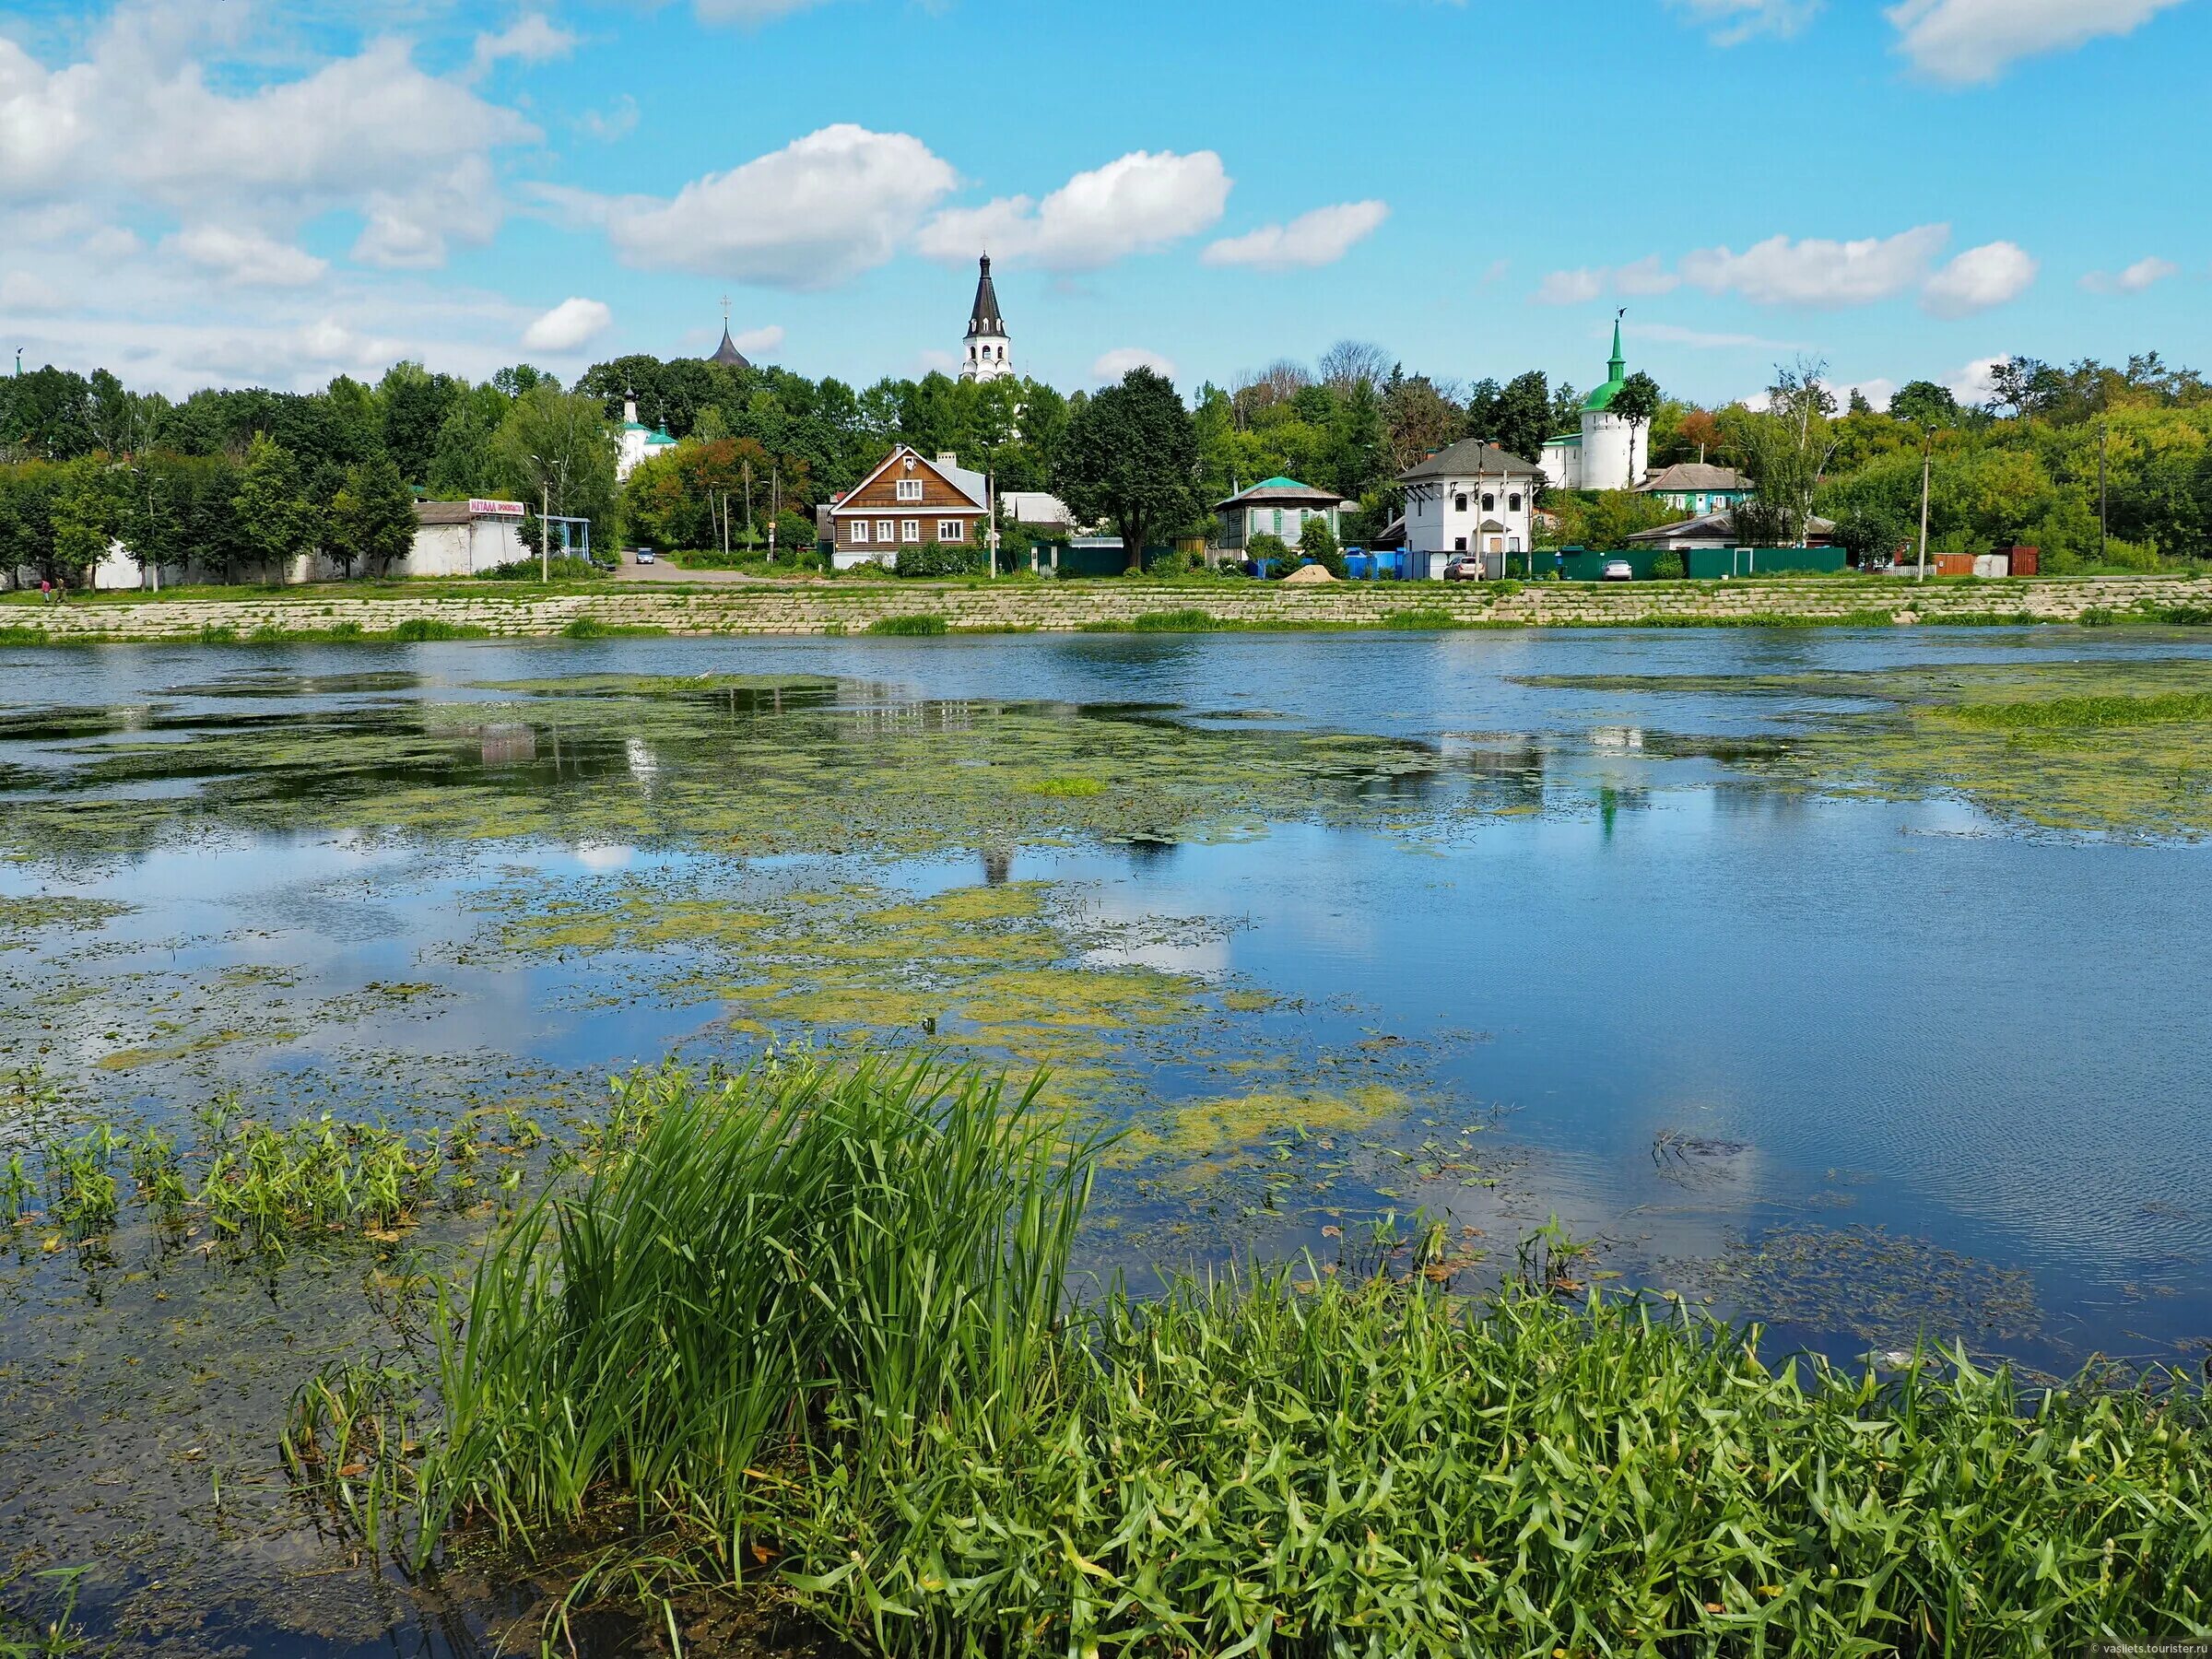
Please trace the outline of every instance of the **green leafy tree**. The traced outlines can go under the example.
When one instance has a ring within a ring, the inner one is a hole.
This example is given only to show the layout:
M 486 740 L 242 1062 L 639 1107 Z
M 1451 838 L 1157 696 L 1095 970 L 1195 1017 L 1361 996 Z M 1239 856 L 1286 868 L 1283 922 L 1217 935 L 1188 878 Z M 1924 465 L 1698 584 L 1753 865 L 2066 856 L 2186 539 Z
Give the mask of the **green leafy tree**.
M 456 500 L 488 494 L 499 488 L 499 467 L 492 455 L 492 444 L 512 399 L 495 386 L 487 385 L 467 389 L 452 403 L 437 433 L 429 465 L 428 488 L 434 497 Z
M 1756 494 L 1735 512 L 1737 533 L 1751 546 L 1803 546 L 1814 502 L 1836 442 L 1831 427 L 1836 402 L 1822 382 L 1826 364 L 1803 360 L 1778 368 L 1765 411 L 1734 408 L 1726 418 L 1730 436 Z
M 1889 558 L 1912 538 L 1905 518 L 1882 502 L 1871 501 L 1849 509 L 1837 521 L 1836 542 L 1844 548 L 1852 562 L 1865 568 Z
M 1280 536 L 1271 532 L 1259 532 L 1251 535 L 1246 544 L 1246 558 L 1256 565 L 1264 563 L 1269 567 L 1270 573 L 1277 577 L 1284 575 L 1300 561 L 1293 557 L 1288 543 Z
M 1639 371 L 1626 377 L 1615 394 L 1609 406 L 1609 413 L 1630 421 L 1631 431 L 1631 453 L 1633 453 L 1633 432 L 1638 427 L 1649 429 L 1665 402 L 1657 382 L 1645 372 Z
M 1325 518 L 1315 516 L 1307 519 L 1301 530 L 1298 548 L 1306 560 L 1320 564 L 1337 579 L 1344 579 L 1346 571 L 1337 539 Z
M 1140 570 L 1147 536 L 1173 535 L 1196 516 L 1196 442 L 1191 418 L 1171 383 L 1147 366 L 1130 371 L 1120 384 L 1100 391 L 1069 423 L 1055 478 L 1059 492 L 1082 521 L 1113 523 L 1123 537 L 1129 571 Z
M 513 400 L 489 446 L 489 457 L 500 486 L 525 502 L 535 516 L 543 506 L 557 516 L 590 519 L 594 542 L 612 547 L 618 535 L 617 438 L 600 400 L 583 394 L 565 394 L 556 382 L 537 382 Z M 533 537 L 545 535 L 544 525 L 535 524 Z
M 57 467 L 57 486 L 53 499 L 51 555 L 41 562 L 41 573 L 64 586 L 70 578 L 89 586 L 91 570 L 106 557 L 123 519 L 123 500 L 117 485 L 121 470 L 102 457 L 82 457 Z
M 359 568 L 379 575 L 411 550 L 417 527 L 412 494 L 391 458 L 382 457 L 349 467 L 332 501 L 328 516 L 327 548 L 348 578 Z
M 1555 430 L 1547 377 L 1538 370 L 1514 377 L 1498 394 L 1484 430 L 1471 423 L 1469 434 L 1493 443 L 1517 457 L 1533 462 L 1540 455 L 1545 440 Z
M 1926 380 L 1915 380 L 1900 387 L 1890 398 L 1888 411 L 1891 417 L 1917 427 L 1950 428 L 1959 424 L 1960 413 L 1956 398 L 1948 389 Z
M 289 450 L 264 432 L 252 439 L 238 477 L 233 503 L 238 525 L 238 550 L 281 573 L 283 565 L 315 545 L 319 528 L 315 508 L 304 492 L 297 462 Z

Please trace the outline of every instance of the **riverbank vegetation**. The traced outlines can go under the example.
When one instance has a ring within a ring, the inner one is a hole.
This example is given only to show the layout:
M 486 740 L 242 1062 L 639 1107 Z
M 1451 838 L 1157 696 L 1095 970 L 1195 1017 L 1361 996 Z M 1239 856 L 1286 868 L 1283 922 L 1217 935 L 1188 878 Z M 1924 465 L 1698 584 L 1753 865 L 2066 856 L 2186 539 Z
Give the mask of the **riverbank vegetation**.
M 441 1311 L 435 1374 L 341 1371 L 301 1389 L 284 1441 L 294 1473 L 416 1570 L 482 1542 L 532 1553 L 588 1536 L 599 1562 L 573 1602 L 611 1587 L 680 1603 L 747 1585 L 806 1608 L 852 1642 L 880 1653 L 1806 1653 L 2005 1654 L 2212 1632 L 2206 1400 L 2186 1377 L 2033 1390 L 1954 1353 L 1863 1372 L 1761 1357 L 1757 1332 L 1718 1328 L 1669 1303 L 1572 1294 L 1573 1252 L 1524 1253 L 1522 1275 L 1493 1294 L 1454 1296 L 1427 1231 L 1367 1258 L 1173 1286 L 1149 1300 L 1075 1278 L 1069 1254 L 1103 1146 L 971 1075 L 884 1059 L 842 1068 L 787 1063 L 733 1077 L 633 1078 L 601 1155 L 501 1228 Z
M 817 561 L 813 508 L 853 487 L 898 443 L 991 474 L 1000 492 L 1057 491 L 1085 524 L 1112 524 L 1134 547 L 1206 535 L 1213 503 L 1254 478 L 1287 475 L 1344 497 L 1347 539 L 1364 544 L 1405 509 L 1399 474 L 1438 447 L 1472 436 L 1528 458 L 1580 418 L 1580 394 L 1539 371 L 1467 382 L 1347 340 L 1311 366 L 1286 359 L 1183 395 L 1144 368 L 1095 395 L 1023 380 L 885 379 L 863 390 L 777 369 L 632 356 L 592 367 L 571 388 L 524 364 L 480 384 L 401 362 L 371 386 L 341 375 L 319 394 L 206 388 L 179 402 L 132 391 L 112 374 L 44 368 L 0 385 L 0 564 L 75 586 L 117 539 L 141 566 L 188 567 L 230 581 L 270 577 L 315 548 L 347 572 L 379 572 L 406 549 L 410 500 L 499 495 L 524 501 L 533 547 L 539 508 L 592 521 L 594 544 L 698 549 L 686 561 L 775 573 Z M 1653 397 L 1648 423 L 1652 465 L 1704 459 L 1741 469 L 1777 506 L 1747 514 L 1738 531 L 1746 545 L 1795 544 L 1814 511 L 1838 521 L 1838 538 L 1854 553 L 1882 558 L 1916 536 L 1923 458 L 1927 459 L 1931 547 L 1975 554 L 2018 542 L 2038 546 L 2048 575 L 2195 567 L 2212 556 L 2212 386 L 2150 351 L 2119 365 L 2007 359 L 1966 394 L 1921 380 L 1877 409 L 1854 392 L 1845 404 L 1818 363 L 1779 368 L 1770 410 Z M 1546 545 L 1618 546 L 1622 536 L 1680 514 L 1649 494 L 1548 489 Z M 630 394 L 678 443 L 617 487 L 615 423 Z M 1005 562 L 1021 567 L 1030 544 L 1068 531 L 1005 524 Z

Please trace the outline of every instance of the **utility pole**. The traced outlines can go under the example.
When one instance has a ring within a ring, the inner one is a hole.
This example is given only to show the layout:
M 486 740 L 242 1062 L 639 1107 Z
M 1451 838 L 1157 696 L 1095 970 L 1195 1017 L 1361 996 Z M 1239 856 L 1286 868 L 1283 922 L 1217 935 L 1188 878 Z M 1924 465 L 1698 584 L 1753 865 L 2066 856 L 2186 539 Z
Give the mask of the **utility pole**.
M 549 513 L 549 484 L 541 471 L 541 583 L 549 584 L 549 547 L 550 535 Z
M 772 564 L 776 561 L 777 548 L 777 520 L 780 516 L 780 467 L 771 460 L 771 515 L 769 535 L 769 562 Z
M 999 542 L 999 535 L 996 515 L 995 477 L 994 471 L 986 474 L 986 541 L 989 561 L 989 575 L 994 581 L 998 573 L 996 557 Z
M 1924 429 L 1924 463 L 1919 545 L 1919 561 L 1916 580 L 1924 583 L 1927 576 L 1927 535 L 1933 436 L 1933 425 Z

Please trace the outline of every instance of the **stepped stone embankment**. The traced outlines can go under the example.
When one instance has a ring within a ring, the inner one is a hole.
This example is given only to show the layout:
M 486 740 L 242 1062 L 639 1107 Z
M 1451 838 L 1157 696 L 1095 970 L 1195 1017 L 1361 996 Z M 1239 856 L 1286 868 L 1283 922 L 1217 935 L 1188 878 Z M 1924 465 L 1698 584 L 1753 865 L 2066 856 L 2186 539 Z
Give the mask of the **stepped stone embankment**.
M 170 641 L 331 632 L 386 635 L 412 620 L 505 638 L 549 637 L 585 626 L 696 636 L 855 634 L 893 618 L 939 618 L 952 631 L 1073 631 L 1132 628 L 1162 613 L 1200 612 L 1227 628 L 1574 627 L 1944 624 L 1947 621 L 2073 623 L 2087 614 L 2212 608 L 2212 578 L 2144 578 L 1926 584 L 1824 580 L 1603 585 L 1535 582 L 1508 593 L 1471 584 L 1171 585 L 1135 581 L 1069 583 L 754 584 L 693 588 L 615 584 L 598 590 L 553 594 L 315 590 L 179 599 L 79 598 L 60 606 L 0 606 L 0 638 L 15 642 Z

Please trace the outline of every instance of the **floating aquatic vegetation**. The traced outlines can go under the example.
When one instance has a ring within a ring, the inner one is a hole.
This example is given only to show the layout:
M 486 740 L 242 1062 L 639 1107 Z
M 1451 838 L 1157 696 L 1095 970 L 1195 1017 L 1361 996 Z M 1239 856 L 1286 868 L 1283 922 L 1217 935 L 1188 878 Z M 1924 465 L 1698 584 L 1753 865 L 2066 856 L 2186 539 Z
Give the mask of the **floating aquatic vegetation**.
M 0 952 L 27 947 L 35 935 L 53 929 L 91 930 L 100 927 L 114 917 L 131 912 L 133 905 L 119 901 L 63 895 L 61 896 L 0 896 Z
M 2212 660 L 2134 657 L 2122 661 L 1943 665 L 1867 671 L 1754 676 L 1530 676 L 1524 685 L 1611 692 L 1739 696 L 1783 703 L 1794 725 L 1787 740 L 1716 756 L 1772 783 L 1893 797 L 1959 794 L 2002 822 L 2059 830 L 2198 838 L 2212 834 L 2212 743 L 2206 740 L 2206 716 L 2212 713 Z
M 670 841 L 735 853 L 879 853 L 907 854 L 1100 840 L 1168 843 L 1248 834 L 1282 820 L 1362 822 L 1486 808 L 1483 781 L 1421 743 L 1286 729 L 1222 731 L 1150 712 L 980 700 L 915 701 L 863 683 L 704 677 L 667 680 L 611 677 L 484 687 L 507 701 L 355 700 L 276 713 L 154 706 L 126 721 L 19 716 L 29 765 L 0 785 L 0 845 L 41 856 L 117 852 L 195 834 L 300 829 L 467 839 L 539 839 L 633 845 Z
M 1971 1338 L 1978 1342 L 2030 1335 L 2041 1321 L 2030 1277 L 1921 1240 L 1870 1227 L 1834 1229 L 1797 1226 L 1772 1229 L 1714 1257 L 1661 1264 L 1673 1282 L 1772 1321 L 1819 1332 L 1848 1332 L 1869 1343 L 1909 1349 L 1917 1342 Z

